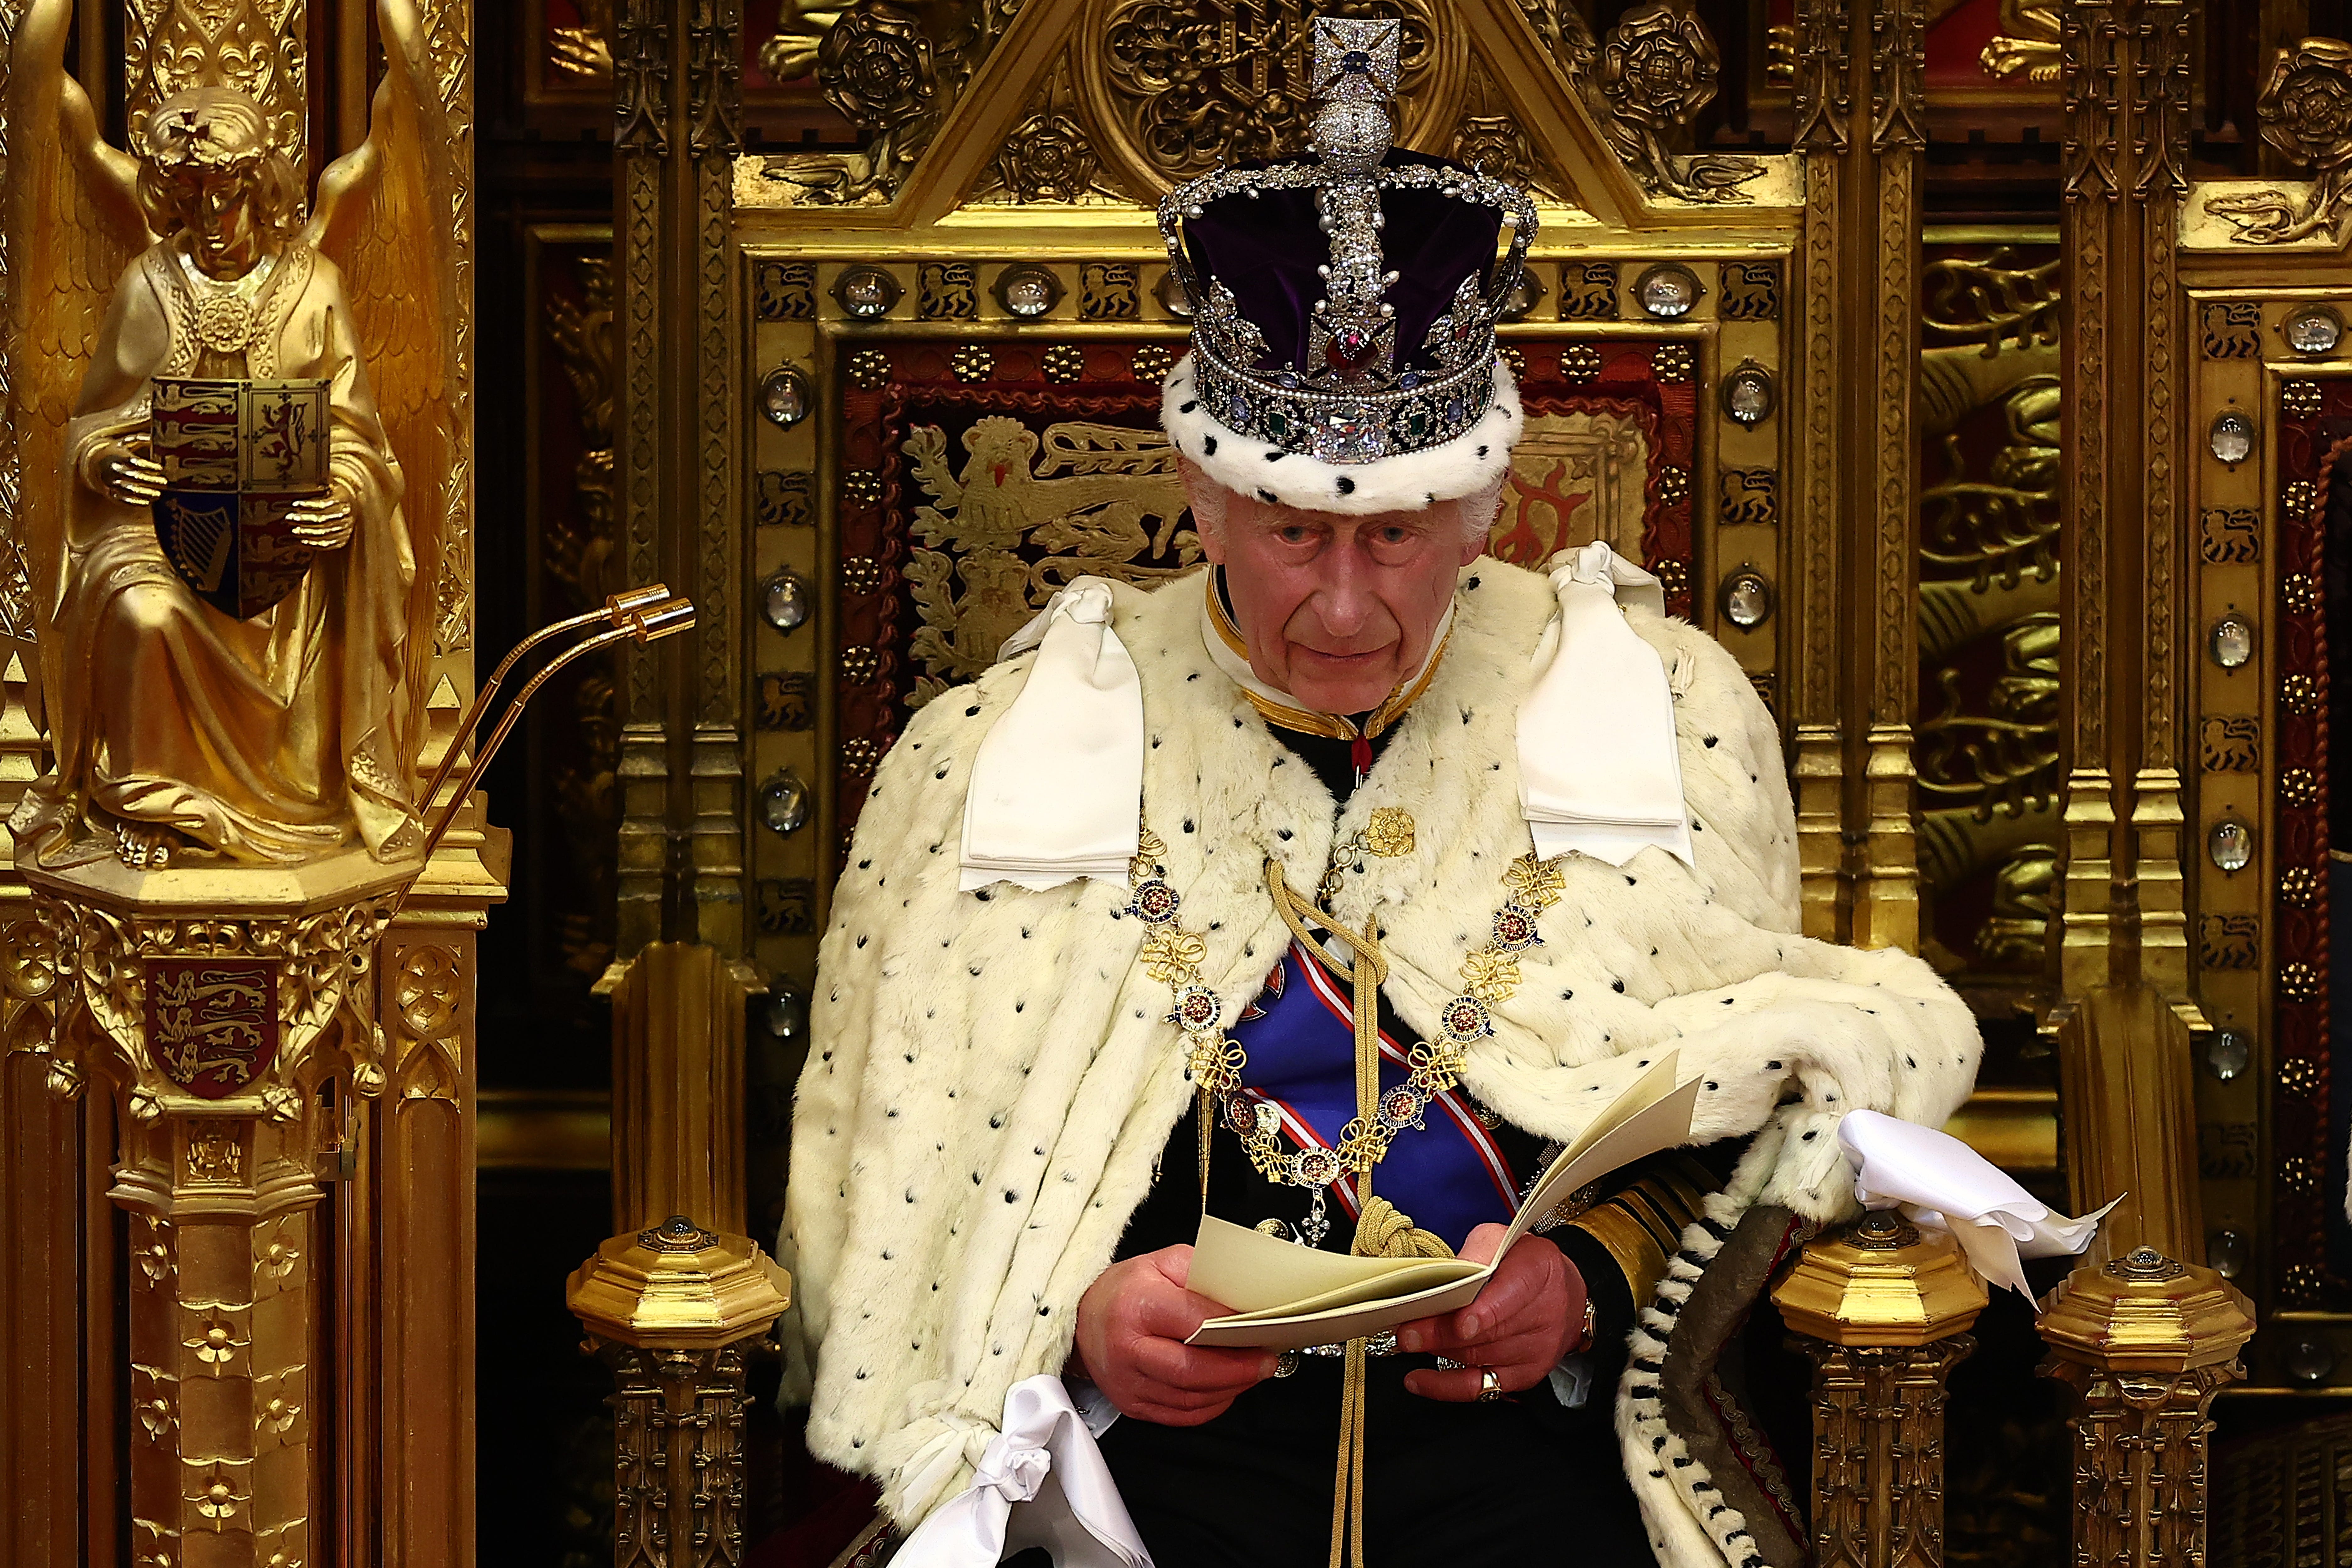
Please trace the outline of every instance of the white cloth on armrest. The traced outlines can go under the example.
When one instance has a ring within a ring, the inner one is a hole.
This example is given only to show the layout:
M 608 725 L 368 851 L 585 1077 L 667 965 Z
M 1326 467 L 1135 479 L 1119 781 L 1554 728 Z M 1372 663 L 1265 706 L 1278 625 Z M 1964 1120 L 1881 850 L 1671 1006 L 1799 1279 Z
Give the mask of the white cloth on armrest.
M 1949 1232 L 1979 1275 L 1991 1284 L 2010 1286 L 2032 1301 L 2033 1295 L 2024 1278 L 2021 1258 L 2079 1254 L 2089 1245 L 2101 1220 L 2120 1197 L 2082 1219 L 2057 1215 L 1973 1149 L 1947 1133 L 1874 1111 L 1857 1110 L 1842 1118 L 1838 1137 L 1857 1168 L 1856 1198 L 1868 1209 L 1899 1208 L 1916 1225 Z
M 1678 757 L 1673 693 L 1660 656 L 1625 621 L 1618 598 L 1663 613 L 1663 590 L 1658 577 L 1619 558 L 1605 543 L 1594 542 L 1554 556 L 1549 579 L 1559 602 L 1558 620 L 1543 639 L 1550 658 L 1517 714 L 1517 742 L 1522 806 L 1537 852 L 1546 859 L 1573 850 L 1621 867 L 1643 848 L 1656 847 L 1692 865 L 1694 855 Z
M 1088 575 L 1059 590 L 1044 611 L 1003 646 L 1000 659 L 1039 648 L 1025 686 L 983 738 L 972 766 L 962 827 L 961 890 L 971 891 L 1003 880 L 1036 891 L 1083 877 L 1124 883 L 1139 844 L 1145 724 L 1139 680 L 1132 658 L 1112 626 L 1113 596 L 1109 582 Z
M 1015 1384 L 1007 1394 L 1002 1426 L 977 1462 L 973 1485 L 930 1511 L 893 1559 L 894 1568 L 992 1568 L 1014 1552 L 1036 1546 L 1049 1552 L 1058 1568 L 1151 1568 L 1152 1560 L 1140 1540 L 1086 1419 L 1057 1376 L 1043 1373 Z

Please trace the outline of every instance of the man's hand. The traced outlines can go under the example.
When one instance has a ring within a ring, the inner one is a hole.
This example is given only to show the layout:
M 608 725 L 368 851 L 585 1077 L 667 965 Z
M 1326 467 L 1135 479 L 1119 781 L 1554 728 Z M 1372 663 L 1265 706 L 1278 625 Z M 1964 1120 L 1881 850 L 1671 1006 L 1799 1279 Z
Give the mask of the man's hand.
M 159 498 L 165 484 L 163 468 L 150 456 L 131 443 L 117 440 L 108 443 L 92 455 L 85 471 L 106 496 L 125 506 L 147 506 Z
M 298 500 L 289 506 L 287 515 L 294 535 L 300 543 L 314 550 L 324 551 L 338 549 L 349 542 L 353 531 L 353 501 L 345 488 L 335 483 L 325 496 Z
M 1530 1237 L 1513 1248 L 1472 1304 L 1454 1313 L 1415 1321 L 1399 1328 L 1400 1349 L 1407 1352 L 1434 1353 L 1466 1364 L 1461 1370 L 1422 1370 L 1410 1373 L 1404 1382 L 1409 1392 L 1434 1399 L 1466 1403 L 1480 1395 L 1484 1369 L 1494 1371 L 1501 1391 L 1513 1394 L 1539 1384 L 1583 1336 L 1586 1291 L 1581 1277 L 1557 1247 Z M 1460 1255 L 1474 1261 L 1486 1261 L 1507 1231 L 1502 1225 L 1486 1224 L 1472 1231 Z
M 1126 1415 L 1171 1426 L 1201 1425 L 1223 1413 L 1238 1394 L 1273 1373 L 1278 1357 L 1271 1351 L 1192 1347 L 1181 1342 L 1208 1318 L 1223 1314 L 1225 1308 L 1186 1289 L 1192 1247 L 1181 1245 L 1116 1263 L 1097 1279 L 1079 1301 L 1076 1333 L 1079 1367 Z

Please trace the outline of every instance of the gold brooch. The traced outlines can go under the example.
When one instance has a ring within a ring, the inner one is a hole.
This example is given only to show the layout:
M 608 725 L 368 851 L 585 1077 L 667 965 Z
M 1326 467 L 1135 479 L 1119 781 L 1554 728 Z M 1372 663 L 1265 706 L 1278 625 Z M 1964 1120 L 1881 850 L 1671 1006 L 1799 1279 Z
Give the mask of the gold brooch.
M 1402 807 L 1383 806 L 1372 812 L 1363 837 L 1365 846 L 1373 855 L 1382 858 L 1398 858 L 1412 853 L 1415 846 L 1415 825 L 1410 813 Z
M 1361 873 L 1368 857 L 1392 858 L 1412 854 L 1415 847 L 1415 825 L 1411 813 L 1400 806 L 1382 806 L 1372 811 L 1366 827 L 1334 845 L 1329 863 L 1317 889 L 1317 901 L 1326 907 L 1342 888 L 1344 873 L 1350 870 Z

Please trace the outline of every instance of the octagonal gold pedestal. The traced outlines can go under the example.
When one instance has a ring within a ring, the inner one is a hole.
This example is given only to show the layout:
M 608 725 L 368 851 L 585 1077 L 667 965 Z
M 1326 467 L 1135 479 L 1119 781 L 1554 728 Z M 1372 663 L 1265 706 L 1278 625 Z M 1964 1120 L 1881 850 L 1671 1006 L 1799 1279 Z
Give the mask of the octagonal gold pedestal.
M 607 1240 L 571 1278 L 566 1300 L 588 1331 L 591 1349 L 615 1375 L 614 1562 L 668 1561 L 668 1540 L 677 1533 L 713 1546 L 712 1561 L 739 1562 L 742 1549 L 745 1351 L 772 1328 L 789 1303 L 790 1277 L 748 1238 L 707 1231 L 682 1215 L 659 1226 Z
M 1798 1349 L 1814 1363 L 1813 1527 L 1816 1561 L 1884 1568 L 1895 1563 L 1940 1563 L 1943 1517 L 1943 1415 L 1948 1372 L 1975 1348 L 1966 1332 L 1987 1303 L 1987 1291 L 1948 1234 L 1923 1233 L 1891 1212 L 1876 1212 L 1837 1236 L 1811 1243 L 1772 1294 Z
M 2237 1354 L 2256 1326 L 2250 1301 L 2214 1270 L 2177 1261 L 2147 1246 L 2112 1261 L 2078 1269 L 2047 1300 L 2040 1329 L 2051 1350 L 2040 1371 L 2067 1385 L 2075 1397 L 2069 1421 L 2074 1442 L 2074 1545 L 2077 1560 L 2136 1568 L 2200 1561 L 2204 1552 L 2210 1404 L 2219 1389 L 2244 1374 Z

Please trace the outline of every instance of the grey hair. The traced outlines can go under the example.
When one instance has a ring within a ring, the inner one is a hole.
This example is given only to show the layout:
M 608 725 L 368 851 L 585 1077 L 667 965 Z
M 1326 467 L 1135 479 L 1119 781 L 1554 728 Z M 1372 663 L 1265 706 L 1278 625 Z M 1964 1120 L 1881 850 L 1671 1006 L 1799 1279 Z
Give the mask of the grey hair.
M 1486 539 L 1500 517 L 1505 493 L 1510 479 L 1510 470 L 1507 468 L 1489 486 L 1456 500 L 1454 504 L 1457 507 L 1465 539 Z

